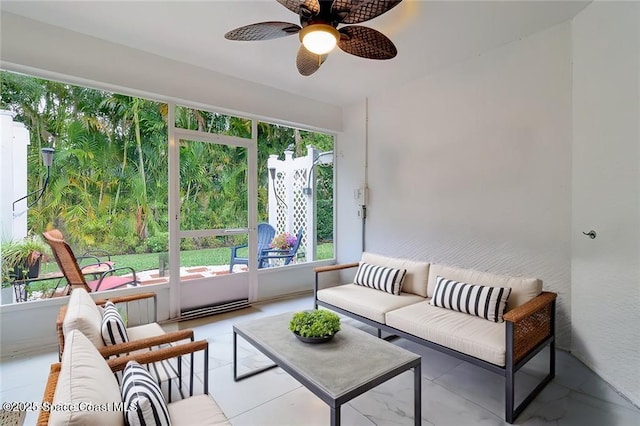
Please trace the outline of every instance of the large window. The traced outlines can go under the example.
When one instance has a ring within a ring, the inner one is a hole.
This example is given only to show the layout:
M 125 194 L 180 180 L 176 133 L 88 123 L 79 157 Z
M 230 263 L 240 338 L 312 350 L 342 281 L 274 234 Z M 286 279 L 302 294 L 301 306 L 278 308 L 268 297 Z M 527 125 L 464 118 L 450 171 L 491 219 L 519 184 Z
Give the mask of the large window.
M 30 134 L 24 164 L 13 163 L 17 180 L 26 180 L 23 189 L 11 194 L 13 200 L 43 187 L 48 172 L 41 159 L 41 150 L 46 147 L 56 149 L 46 188 L 40 199 L 37 193 L 16 205 L 16 213 L 1 215 L 4 222 L 27 216 L 24 229 L 3 225 L 3 246 L 27 236 L 37 239 L 44 230 L 60 229 L 78 256 L 89 250 L 102 250 L 109 253 L 116 266 L 132 266 L 145 283 L 167 282 L 168 249 L 168 104 L 1 71 L 1 109 L 11 111 L 15 122 L 23 123 Z M 333 257 L 333 136 L 264 122 L 258 122 L 258 222 L 271 224 L 277 234 L 299 235 L 301 240 L 292 258 L 286 259 L 282 250 L 259 267 L 277 267 Z M 180 212 L 183 224 L 190 229 L 243 226 L 247 225 L 247 190 L 246 149 L 215 146 L 198 141 L 182 140 L 180 144 Z M 230 263 L 231 247 L 248 242 L 245 235 L 181 239 L 180 265 L 193 268 L 217 266 L 222 269 Z M 250 137 L 252 120 L 178 105 L 175 112 L 175 128 L 238 137 Z M 26 289 L 30 299 L 50 295 L 57 286 L 59 292 L 65 285 L 57 280 L 33 281 Z M 40 276 L 58 273 L 55 261 L 51 257 L 41 265 Z M 3 261 L 3 284 L 6 288 L 14 277 L 8 263 Z

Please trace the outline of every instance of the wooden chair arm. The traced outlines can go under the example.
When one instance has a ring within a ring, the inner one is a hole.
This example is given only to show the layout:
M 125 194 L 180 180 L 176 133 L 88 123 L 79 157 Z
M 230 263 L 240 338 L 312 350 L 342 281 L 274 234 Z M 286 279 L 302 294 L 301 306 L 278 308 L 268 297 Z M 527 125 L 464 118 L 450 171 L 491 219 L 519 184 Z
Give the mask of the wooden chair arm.
M 542 293 L 529 301 L 511 310 L 503 315 L 504 320 L 516 323 L 520 322 L 526 318 L 545 308 L 555 300 L 557 296 L 557 293 L 547 292 L 542 292 Z
M 315 273 L 320 273 L 325 272 L 334 271 L 351 268 L 359 266 L 359 262 L 353 262 L 355 263 L 340 264 L 325 266 L 318 267 L 314 268 Z
M 56 327 L 58 343 L 58 352 L 59 360 L 61 360 L 61 356 L 64 346 L 64 337 L 63 324 L 64 320 L 67 310 L 67 305 L 63 305 L 65 306 L 61 306 L 58 315 L 56 319 Z
M 109 366 L 114 373 L 123 369 L 129 361 L 134 360 L 142 364 L 147 364 L 181 356 L 203 350 L 208 347 L 208 341 L 204 340 L 198 340 L 200 341 L 191 342 L 151 351 L 133 354 L 124 357 L 120 357 L 107 360 Z
M 193 330 L 187 329 L 189 330 L 182 330 L 161 335 L 113 345 L 105 346 L 98 349 L 101 355 L 105 358 L 114 355 L 118 355 L 152 347 L 183 340 L 193 340 L 194 334 Z
M 60 372 L 61 364 L 57 363 L 51 365 L 50 369 L 50 373 L 47 382 L 42 400 L 43 402 L 43 406 L 52 404 Z M 42 410 L 42 405 L 38 417 L 37 422 L 37 426 L 47 426 L 48 424 L 50 412 L 49 410 Z
M 150 298 L 155 298 L 157 293 L 150 292 L 144 293 L 134 294 L 126 296 L 122 296 L 105 299 L 96 299 L 95 301 L 96 305 L 101 305 L 105 304 L 107 300 L 108 300 L 114 303 L 124 303 L 139 300 Z

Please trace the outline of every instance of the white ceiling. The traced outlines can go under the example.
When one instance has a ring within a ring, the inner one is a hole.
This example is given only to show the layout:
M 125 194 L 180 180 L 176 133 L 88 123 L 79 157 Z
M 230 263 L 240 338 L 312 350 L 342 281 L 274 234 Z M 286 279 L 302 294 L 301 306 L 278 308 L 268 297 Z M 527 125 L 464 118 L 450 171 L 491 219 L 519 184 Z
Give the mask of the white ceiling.
M 275 20 L 299 23 L 298 17 L 274 0 L 246 1 L 242 0 L 174 1 L 63 1 L 1 0 L 0 11 L 12 13 L 144 51 L 336 105 L 349 104 L 383 89 L 399 85 L 434 71 L 568 20 L 585 7 L 588 1 L 429 1 L 406 0 L 387 13 L 363 24 L 381 31 L 394 42 L 398 50 L 397 58 L 387 61 L 375 61 L 355 57 L 336 49 L 316 73 L 306 78 L 298 74 L 295 63 L 299 41 L 297 35 L 275 40 L 252 42 L 235 42 L 224 39 L 224 34 L 234 28 L 256 22 Z

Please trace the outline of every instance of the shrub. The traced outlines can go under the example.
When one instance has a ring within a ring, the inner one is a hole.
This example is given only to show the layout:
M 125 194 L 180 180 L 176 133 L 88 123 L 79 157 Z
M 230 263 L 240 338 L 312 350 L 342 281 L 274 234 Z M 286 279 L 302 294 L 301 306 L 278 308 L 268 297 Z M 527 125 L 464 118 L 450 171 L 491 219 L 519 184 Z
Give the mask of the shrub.
M 303 337 L 324 337 L 332 335 L 340 330 L 340 319 L 337 314 L 324 310 L 314 310 L 312 311 L 303 311 L 294 314 L 289 325 L 289 329 L 293 332 Z
M 152 253 L 164 252 L 168 251 L 168 232 L 161 232 L 148 238 L 146 242 L 147 250 Z

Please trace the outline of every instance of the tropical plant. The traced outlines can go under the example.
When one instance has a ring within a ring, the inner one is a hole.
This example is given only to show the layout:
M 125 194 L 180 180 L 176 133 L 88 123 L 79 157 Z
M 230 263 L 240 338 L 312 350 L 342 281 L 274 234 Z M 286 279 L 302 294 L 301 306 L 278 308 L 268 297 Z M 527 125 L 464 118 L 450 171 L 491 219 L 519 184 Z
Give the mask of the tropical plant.
M 326 337 L 331 336 L 340 330 L 340 319 L 338 315 L 332 312 L 325 310 L 312 310 L 310 311 L 303 311 L 295 313 L 292 318 L 289 325 L 289 329 L 293 332 L 303 337 Z
M 28 210 L 28 231 L 35 233 L 52 228 L 62 229 L 71 246 L 81 251 L 91 248 L 107 249 L 114 254 L 139 253 L 158 250 L 165 251 L 168 221 L 168 105 L 164 103 L 0 71 L 0 108 L 14 111 L 16 121 L 23 122 L 30 132 L 31 143 L 28 148 L 28 189 L 41 188 L 46 171 L 40 157 L 40 148 L 55 146 L 56 152 L 48 188 L 41 199 Z M 248 226 L 248 148 L 182 140 L 179 144 L 180 156 L 180 213 L 181 229 L 244 228 Z M 268 174 L 266 165 L 270 155 L 281 156 L 290 145 L 296 156 L 306 155 L 307 146 L 312 145 L 324 152 L 333 149 L 333 136 L 266 122 L 257 122 L 257 135 L 252 135 L 252 120 L 178 105 L 175 112 L 175 125 L 179 128 L 250 139 L 255 136 L 258 144 L 258 222 L 266 221 L 268 213 Z M 317 167 L 318 239 L 324 241 L 333 241 L 333 172 L 331 167 Z M 230 235 L 213 239 L 182 239 L 181 246 L 191 245 L 196 249 L 238 244 L 241 237 Z

